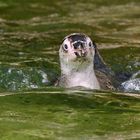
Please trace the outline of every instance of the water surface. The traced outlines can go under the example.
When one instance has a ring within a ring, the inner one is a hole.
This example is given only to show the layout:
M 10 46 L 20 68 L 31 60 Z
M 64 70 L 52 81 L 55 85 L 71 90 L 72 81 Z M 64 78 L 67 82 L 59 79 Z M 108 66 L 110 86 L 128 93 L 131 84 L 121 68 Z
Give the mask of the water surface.
M 73 32 L 82 32 L 87 34 L 96 42 L 100 52 L 107 64 L 120 76 L 122 73 L 129 77 L 140 70 L 140 13 L 140 0 L 108 0 L 104 1 L 100 0 L 90 0 L 86 2 L 82 0 L 78 1 L 61 0 L 61 1 L 54 0 L 50 1 L 46 0 L 19 0 L 1 0 L 0 3 L 0 96 L 0 140 L 24 139 L 31 140 L 42 139 L 79 140 L 84 139 L 88 140 L 113 139 L 140 139 L 140 101 L 139 94 L 117 93 L 113 93 L 109 91 L 81 91 L 69 90 L 53 87 L 52 84 L 60 74 L 58 52 L 59 46 L 66 35 Z

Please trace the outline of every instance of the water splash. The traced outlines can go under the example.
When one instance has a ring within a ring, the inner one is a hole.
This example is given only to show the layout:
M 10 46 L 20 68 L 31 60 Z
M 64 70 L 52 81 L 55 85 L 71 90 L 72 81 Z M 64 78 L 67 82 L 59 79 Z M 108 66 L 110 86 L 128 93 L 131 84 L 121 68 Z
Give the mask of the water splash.
M 140 73 L 140 69 L 138 72 L 134 73 L 130 79 L 131 80 L 126 81 L 121 84 L 121 89 L 122 89 L 126 92 L 140 92 L 140 77 L 139 79 Z
M 0 70 L 0 89 L 7 90 L 11 90 L 13 91 L 25 89 L 32 89 L 37 88 L 48 85 L 50 82 L 50 81 L 48 77 L 48 72 L 45 71 L 45 70 L 37 68 L 6 68 L 1 67 Z

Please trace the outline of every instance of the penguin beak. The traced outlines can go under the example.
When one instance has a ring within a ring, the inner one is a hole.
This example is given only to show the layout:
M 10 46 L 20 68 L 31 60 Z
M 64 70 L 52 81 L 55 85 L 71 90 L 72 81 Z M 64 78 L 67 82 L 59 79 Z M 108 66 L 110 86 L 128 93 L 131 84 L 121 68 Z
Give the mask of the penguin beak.
M 87 53 L 86 50 L 82 49 L 78 51 L 80 52 L 79 53 L 81 57 L 85 57 Z
M 85 44 L 81 43 L 79 44 L 75 44 L 73 45 L 75 50 L 75 52 L 74 52 L 77 57 L 86 57 L 87 53 L 86 47 Z

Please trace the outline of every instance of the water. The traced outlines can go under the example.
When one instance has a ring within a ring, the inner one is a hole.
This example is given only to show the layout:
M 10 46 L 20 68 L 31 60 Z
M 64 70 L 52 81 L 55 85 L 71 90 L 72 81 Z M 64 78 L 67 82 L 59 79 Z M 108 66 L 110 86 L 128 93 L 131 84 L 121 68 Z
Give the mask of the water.
M 96 42 L 100 52 L 106 62 L 113 70 L 122 81 L 134 78 L 140 78 L 134 75 L 139 72 L 140 68 L 139 61 L 140 63 L 140 40 L 140 4 L 139 0 L 113 0 L 115 1 L 90 0 L 86 2 L 82 0 L 78 1 L 71 0 L 59 1 L 55 0 L 51 1 L 45 0 L 28 0 L 28 2 L 24 0 L 17 1 L 1 0 L 0 3 L 0 97 L 0 140 L 39 139 L 58 139 L 79 140 L 84 139 L 89 140 L 93 139 L 97 140 L 104 139 L 140 139 L 140 103 L 139 94 L 123 93 L 104 91 L 68 90 L 57 88 L 53 86 L 54 81 L 59 77 L 60 71 L 58 54 L 58 50 L 63 38 L 70 33 L 75 32 L 82 32 L 87 34 Z

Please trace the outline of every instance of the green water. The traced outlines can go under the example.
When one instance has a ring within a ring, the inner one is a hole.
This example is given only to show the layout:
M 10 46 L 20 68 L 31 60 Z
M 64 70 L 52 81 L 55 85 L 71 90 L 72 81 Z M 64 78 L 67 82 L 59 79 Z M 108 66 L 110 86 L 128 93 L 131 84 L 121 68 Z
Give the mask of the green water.
M 140 138 L 140 129 L 139 131 L 140 122 L 139 117 L 140 119 L 140 98 L 138 97 L 123 95 L 108 93 L 96 93 L 92 91 L 80 91 L 57 89 L 53 88 L 49 89 L 49 88 L 44 91 L 30 91 L 25 94 L 20 94 L 2 97 L 0 99 L 0 135 L 2 140 L 17 140 L 21 139 L 38 140 L 52 140 L 56 139 L 80 140 L 84 139 L 85 140 L 99 140 L 106 139 L 104 140 L 113 139 L 130 139 L 132 140 Z
M 52 86 L 53 83 L 60 74 L 60 69 L 59 65 L 58 52 L 59 46 L 66 35 L 73 32 L 83 32 L 90 36 L 97 44 L 99 50 L 105 61 L 117 74 L 122 73 L 126 73 L 130 75 L 136 72 L 140 69 L 140 39 L 140 0 L 91 0 L 85 1 L 81 0 L 77 1 L 62 0 L 58 1 L 40 0 L 41 1 L 33 0 L 1 0 L 0 3 L 0 95 L 2 95 L 0 98 L 0 140 L 14 140 L 25 139 L 34 140 L 47 139 L 52 140 L 56 139 L 61 140 L 100 140 L 104 139 L 109 140 L 118 140 L 129 139 L 133 140 L 140 139 L 140 98 L 138 94 L 129 95 L 125 94 L 112 93 L 108 91 L 84 91 L 66 90 Z

